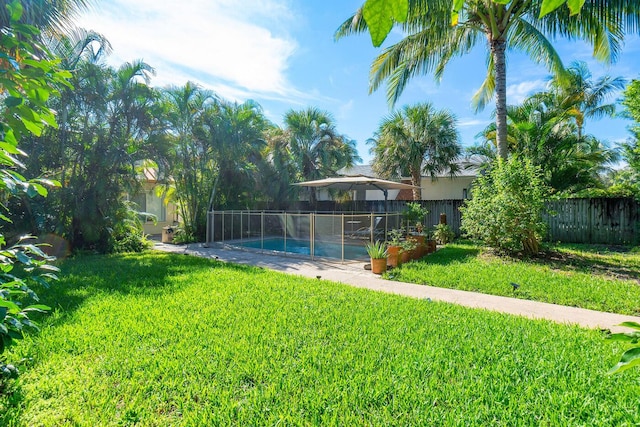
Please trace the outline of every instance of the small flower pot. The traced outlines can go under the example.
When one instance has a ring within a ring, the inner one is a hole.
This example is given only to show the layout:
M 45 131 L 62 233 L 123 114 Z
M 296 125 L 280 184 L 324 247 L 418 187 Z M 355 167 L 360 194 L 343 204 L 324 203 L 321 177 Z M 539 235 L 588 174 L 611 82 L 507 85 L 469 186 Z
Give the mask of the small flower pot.
M 381 274 L 387 271 L 387 258 L 375 259 L 371 258 L 371 269 L 372 273 L 377 274 Z

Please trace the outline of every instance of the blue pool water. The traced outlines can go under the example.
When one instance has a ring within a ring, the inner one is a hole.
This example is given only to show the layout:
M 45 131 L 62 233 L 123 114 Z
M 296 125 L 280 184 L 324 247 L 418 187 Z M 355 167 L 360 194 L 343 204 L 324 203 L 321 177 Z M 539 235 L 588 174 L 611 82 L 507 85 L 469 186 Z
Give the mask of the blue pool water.
M 263 247 L 260 240 L 239 242 L 233 243 L 243 247 L 273 251 L 284 252 L 305 255 L 310 255 L 310 242 L 305 240 L 289 239 L 277 238 L 264 239 Z M 320 242 L 316 241 L 314 247 L 314 256 L 323 257 L 335 258 L 342 259 L 341 245 L 337 243 Z M 344 245 L 344 258 L 351 260 L 361 260 L 368 259 L 366 248 L 362 245 Z

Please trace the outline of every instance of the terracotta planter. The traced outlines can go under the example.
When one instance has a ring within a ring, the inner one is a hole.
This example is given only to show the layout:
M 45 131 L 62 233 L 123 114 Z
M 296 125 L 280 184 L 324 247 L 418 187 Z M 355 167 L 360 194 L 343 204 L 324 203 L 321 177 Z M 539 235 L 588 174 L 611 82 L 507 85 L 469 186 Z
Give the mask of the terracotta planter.
M 414 242 L 419 246 L 425 244 L 425 236 L 423 235 L 408 235 L 406 239 Z
M 412 251 L 410 251 L 402 250 L 400 253 L 400 262 L 402 263 L 406 263 L 410 261 L 411 259 L 411 255 Z
M 388 256 L 387 259 L 387 264 L 392 267 L 397 267 L 400 263 L 400 257 L 399 253 L 401 248 L 398 246 L 388 246 L 387 251 Z
M 427 253 L 431 253 L 436 251 L 436 241 L 434 240 L 428 240 L 426 243 L 426 245 Z
M 371 258 L 371 269 L 372 273 L 377 274 L 381 274 L 387 271 L 387 258 L 375 259 Z
M 427 252 L 426 244 L 424 235 L 410 235 L 406 238 L 416 243 L 416 248 L 412 252 L 412 259 L 418 259 L 424 256 Z

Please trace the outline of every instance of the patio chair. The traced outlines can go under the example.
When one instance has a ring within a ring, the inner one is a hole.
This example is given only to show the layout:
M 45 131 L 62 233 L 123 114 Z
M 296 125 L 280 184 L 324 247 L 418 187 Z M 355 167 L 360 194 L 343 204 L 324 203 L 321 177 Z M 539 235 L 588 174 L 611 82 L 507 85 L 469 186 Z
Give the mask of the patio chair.
M 354 231 L 346 232 L 345 235 L 353 239 L 361 239 L 370 240 L 372 233 L 372 227 L 373 227 L 373 234 L 374 240 L 379 240 L 380 238 L 384 238 L 385 231 L 384 227 L 385 225 L 383 221 L 382 222 L 383 217 L 379 216 L 375 217 L 373 226 L 367 227 L 362 227 Z

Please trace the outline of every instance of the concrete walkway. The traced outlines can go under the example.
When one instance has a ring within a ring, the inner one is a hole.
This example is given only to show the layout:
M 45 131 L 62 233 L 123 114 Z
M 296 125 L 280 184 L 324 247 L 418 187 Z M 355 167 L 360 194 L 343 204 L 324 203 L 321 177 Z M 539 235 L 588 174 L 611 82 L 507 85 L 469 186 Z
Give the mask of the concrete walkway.
M 179 245 L 156 243 L 154 249 L 167 252 L 180 253 L 215 259 L 226 262 L 251 265 L 297 275 L 334 281 L 357 287 L 418 298 L 429 298 L 435 301 L 442 301 L 469 307 L 495 311 L 537 319 L 546 319 L 560 323 L 575 324 L 588 328 L 609 329 L 614 332 L 626 331 L 630 329 L 616 326 L 625 321 L 634 321 L 640 323 L 640 317 L 636 317 L 520 299 L 456 290 L 385 280 L 363 268 L 364 262 L 329 262 L 291 256 L 284 256 L 233 249 L 216 244 L 206 248 L 201 244 Z

